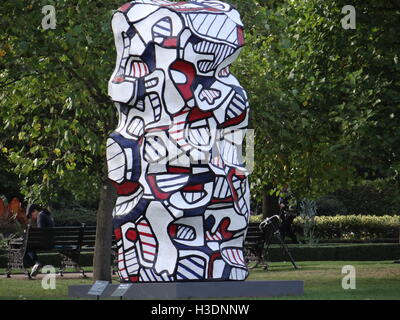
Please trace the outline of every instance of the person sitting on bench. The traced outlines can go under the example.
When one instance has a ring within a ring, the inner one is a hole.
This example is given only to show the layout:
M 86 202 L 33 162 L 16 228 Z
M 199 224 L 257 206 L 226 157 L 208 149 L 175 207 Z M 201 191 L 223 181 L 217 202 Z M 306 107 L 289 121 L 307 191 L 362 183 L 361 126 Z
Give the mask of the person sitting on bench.
M 40 228 L 51 228 L 55 226 L 54 220 L 49 211 L 39 205 L 35 204 L 31 204 L 27 209 L 27 218 L 31 220 L 31 223 L 36 221 L 37 227 Z M 38 259 L 37 255 L 35 251 L 27 251 L 24 257 L 24 265 L 27 267 L 32 267 L 30 276 L 33 277 L 41 270 L 42 265 Z

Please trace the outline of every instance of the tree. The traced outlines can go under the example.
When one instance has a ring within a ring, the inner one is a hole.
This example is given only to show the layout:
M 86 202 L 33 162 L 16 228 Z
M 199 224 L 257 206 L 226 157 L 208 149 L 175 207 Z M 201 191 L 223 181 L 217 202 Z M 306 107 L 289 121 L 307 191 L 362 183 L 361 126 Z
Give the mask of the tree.
M 341 20 L 344 16 L 340 10 L 348 3 L 344 1 L 292 0 L 262 4 L 258 1 L 252 1 L 255 10 L 244 10 L 244 19 L 253 21 L 247 31 L 247 45 L 232 71 L 237 74 L 248 91 L 252 113 L 252 125 L 255 130 L 256 166 L 252 176 L 252 195 L 258 198 L 265 184 L 271 183 L 278 189 L 287 182 L 299 197 L 315 197 L 343 187 L 358 183 L 361 179 L 381 177 L 398 180 L 399 164 L 398 146 L 400 137 L 397 133 L 400 122 L 399 112 L 400 90 L 398 54 L 400 43 L 397 38 L 400 28 L 398 21 L 400 8 L 399 1 L 353 1 L 357 17 L 356 30 L 342 28 Z M 240 7 L 242 2 L 236 1 Z
M 106 3 L 90 0 L 56 1 L 15 1 L 4 0 L 0 9 L 2 17 L 1 23 L 2 33 L 0 37 L 2 45 L 0 52 L 0 86 L 2 90 L 0 97 L 2 123 L 0 143 L 3 154 L 13 166 L 13 171 L 18 174 L 21 182 L 21 190 L 27 199 L 48 203 L 55 197 L 60 189 L 70 190 L 77 198 L 95 198 L 101 189 L 101 198 L 98 214 L 98 236 L 101 242 L 111 242 L 111 204 L 113 190 L 108 185 L 104 172 L 105 140 L 116 124 L 116 117 L 106 93 L 107 80 L 112 72 L 115 57 L 112 33 L 110 26 L 112 10 L 118 7 L 121 1 L 110 1 Z M 44 5 L 54 5 L 56 14 L 56 29 L 43 29 L 41 23 L 43 18 L 42 9 Z M 102 268 L 111 271 L 106 259 Z M 108 250 L 100 245 L 96 250 Z M 101 275 L 105 272 L 94 272 Z
M 399 35 L 400 25 L 398 21 L 400 5 L 398 0 L 368 1 L 352 1 L 357 13 L 356 29 L 343 29 L 341 23 L 344 0 L 278 0 L 265 2 L 257 0 L 232 0 L 242 14 L 246 29 L 247 45 L 232 70 L 249 93 L 251 111 L 251 126 L 255 131 L 255 169 L 251 177 L 252 197 L 257 201 L 269 184 L 271 194 L 287 183 L 298 197 L 312 198 L 368 178 L 382 177 L 398 181 L 400 165 L 397 147 L 400 143 L 397 131 L 400 124 Z M 98 216 L 108 218 L 99 222 L 100 234 L 107 234 L 110 219 L 111 188 L 103 189 L 107 182 L 104 172 L 105 138 L 115 127 L 116 116 L 107 95 L 106 83 L 113 70 L 115 55 L 110 22 L 111 14 L 122 2 L 114 0 L 102 2 L 91 0 L 31 0 L 19 1 L 3 0 L 1 8 L 0 61 L 0 115 L 3 125 L 0 129 L 0 148 L 5 165 L 10 164 L 9 170 L 19 175 L 22 193 L 28 198 L 48 203 L 62 188 L 71 191 L 77 199 L 101 197 Z M 41 9 L 46 5 L 54 5 L 57 19 L 56 29 L 43 29 L 41 23 L 44 16 Z

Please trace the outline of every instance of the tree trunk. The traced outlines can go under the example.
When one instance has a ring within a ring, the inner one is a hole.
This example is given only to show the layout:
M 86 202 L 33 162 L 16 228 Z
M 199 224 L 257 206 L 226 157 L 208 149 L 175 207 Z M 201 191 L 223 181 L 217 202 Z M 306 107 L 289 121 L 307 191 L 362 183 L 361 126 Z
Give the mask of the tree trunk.
M 105 179 L 102 186 L 100 196 L 100 201 L 97 215 L 96 238 L 96 242 L 93 263 L 93 281 L 102 280 L 111 282 L 111 256 L 112 234 L 112 213 L 116 198 L 116 195 L 114 187 L 109 179 Z
M 262 198 L 262 214 L 264 220 L 267 216 L 268 218 L 268 187 L 264 187 L 263 189 Z
M 266 187 L 265 185 L 263 192 L 262 213 L 264 219 L 271 216 L 279 214 L 279 212 L 278 197 L 274 196 L 269 193 L 272 188 L 272 185 L 267 185 Z

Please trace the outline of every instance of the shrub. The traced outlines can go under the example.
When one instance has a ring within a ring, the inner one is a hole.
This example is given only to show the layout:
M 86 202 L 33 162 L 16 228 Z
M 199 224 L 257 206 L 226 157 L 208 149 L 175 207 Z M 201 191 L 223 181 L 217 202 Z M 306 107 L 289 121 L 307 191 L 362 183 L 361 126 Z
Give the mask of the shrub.
M 316 217 L 315 237 L 319 239 L 350 239 L 369 240 L 381 238 L 399 238 L 400 220 L 400 216 L 388 216 L 390 215 L 380 216 L 367 215 L 359 216 L 355 215 L 343 216 L 326 216 Z M 298 217 L 294 220 L 293 226 L 297 232 L 302 232 L 304 226 L 304 222 L 302 218 Z
M 57 210 L 54 210 L 52 214 L 54 218 L 56 226 L 78 226 L 83 223 L 87 225 L 91 225 L 92 226 L 96 225 L 96 211 L 88 209 L 81 207 L 77 207 L 73 208 L 69 208 Z
M 330 196 L 338 202 L 342 203 L 348 214 L 362 214 L 366 212 L 375 215 L 396 215 L 400 214 L 400 190 L 398 184 L 392 181 L 387 181 L 383 179 L 378 179 L 374 181 L 365 181 L 362 185 L 354 187 L 348 190 L 338 190 L 331 195 Z M 341 214 L 339 211 L 333 214 Z
M 348 212 L 345 206 L 342 201 L 338 200 L 337 198 L 332 195 L 327 195 L 317 200 L 317 212 L 318 216 L 327 216 L 340 215 L 344 215 Z
M 250 223 L 261 223 L 263 221 L 263 217 L 262 214 L 256 214 L 258 215 L 254 215 L 250 216 Z
M 354 215 L 342 216 L 338 215 L 336 216 L 323 216 L 315 217 L 316 227 L 315 225 L 314 235 L 316 239 L 327 239 L 370 240 L 379 239 L 398 238 L 400 229 L 400 216 L 391 216 L 387 215 L 383 216 L 365 215 Z M 293 228 L 296 233 L 303 234 L 304 223 L 304 219 L 298 216 L 293 223 Z M 262 215 L 255 215 L 250 217 L 250 223 L 260 223 L 262 220 Z

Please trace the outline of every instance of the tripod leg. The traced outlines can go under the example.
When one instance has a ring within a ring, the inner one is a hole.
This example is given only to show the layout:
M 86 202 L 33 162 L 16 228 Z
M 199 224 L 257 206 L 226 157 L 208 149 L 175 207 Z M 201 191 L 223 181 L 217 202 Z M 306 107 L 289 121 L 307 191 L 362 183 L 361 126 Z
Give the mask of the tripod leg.
M 269 253 L 269 248 L 271 244 L 271 239 L 273 238 L 273 234 L 270 233 L 267 238 L 266 240 L 267 244 L 265 251 L 266 253 L 265 261 L 264 270 L 268 270 L 269 267 L 267 258 Z
M 257 252 L 257 247 L 252 245 L 247 244 L 249 245 L 245 246 L 245 257 L 246 257 L 245 261 L 247 265 L 248 265 L 253 262 L 254 259 L 255 263 L 255 264 L 251 266 L 248 267 L 250 270 L 255 268 L 258 266 L 259 262 Z
M 259 262 L 259 257 L 257 255 L 257 251 L 255 247 L 254 255 L 256 260 L 255 259 L 255 264 L 248 269 L 254 269 L 258 267 L 260 260 Z M 252 255 L 254 254 L 252 253 L 251 253 Z
M 298 269 L 294 260 L 286 244 L 282 239 L 279 233 L 277 232 L 275 235 L 278 239 L 280 241 L 281 247 L 281 248 L 283 248 L 284 255 L 286 252 L 286 254 L 289 258 L 291 261 L 291 262 L 295 269 Z

